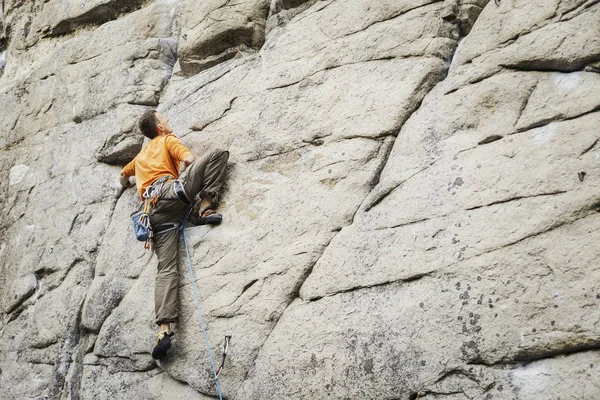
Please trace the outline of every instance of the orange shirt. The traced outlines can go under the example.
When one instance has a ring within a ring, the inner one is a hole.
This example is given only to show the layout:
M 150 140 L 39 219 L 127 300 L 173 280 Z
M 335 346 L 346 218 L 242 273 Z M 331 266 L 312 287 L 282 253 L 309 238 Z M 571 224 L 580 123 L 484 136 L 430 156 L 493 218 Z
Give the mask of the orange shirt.
M 151 185 L 154 181 L 162 176 L 168 175 L 174 178 L 179 178 L 179 163 L 192 154 L 188 148 L 182 144 L 176 136 L 169 134 L 168 135 L 160 136 L 154 138 L 145 146 L 142 149 L 135 158 L 122 169 L 121 173 L 127 177 L 135 175 L 136 179 L 136 186 L 141 198 L 147 187 Z

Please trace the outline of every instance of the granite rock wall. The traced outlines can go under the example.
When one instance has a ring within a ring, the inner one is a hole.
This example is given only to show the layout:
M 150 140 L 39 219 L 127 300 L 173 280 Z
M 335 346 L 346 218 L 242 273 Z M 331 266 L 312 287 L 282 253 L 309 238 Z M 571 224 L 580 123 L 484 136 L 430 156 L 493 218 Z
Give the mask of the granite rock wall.
M 225 334 L 233 336 L 221 382 L 224 399 L 600 399 L 600 272 L 600 194 L 597 189 L 600 172 L 600 3 L 596 0 L 437 0 L 150 0 L 3 0 L 0 27 L 0 169 L 5 178 L 0 183 L 0 398 L 85 399 L 209 399 L 216 395 L 183 251 L 180 264 L 180 319 L 170 357 L 156 363 L 149 355 L 154 342 L 153 293 L 157 259 L 134 239 L 129 217 L 140 205 L 135 191 L 120 189 L 117 173 L 144 145 L 136 121 L 145 110 L 154 107 L 167 116 L 180 139 L 198 155 L 217 147 L 231 151 L 227 187 L 222 196 L 223 225 L 188 228 L 192 259 L 211 346 L 218 359 Z

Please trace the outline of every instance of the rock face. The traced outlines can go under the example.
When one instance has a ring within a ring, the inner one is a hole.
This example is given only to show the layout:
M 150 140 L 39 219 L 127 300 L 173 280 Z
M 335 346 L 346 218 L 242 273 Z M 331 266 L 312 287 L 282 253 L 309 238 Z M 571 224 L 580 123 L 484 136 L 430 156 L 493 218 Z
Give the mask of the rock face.
M 3 3 L 0 40 L 0 167 L 5 178 L 0 184 L 0 398 L 93 399 L 136 398 L 209 399 L 217 395 L 182 248 L 180 254 L 180 319 L 170 356 L 157 364 L 149 355 L 154 342 L 153 295 L 157 259 L 134 239 L 129 217 L 139 206 L 137 194 L 118 185 L 118 172 L 143 146 L 136 119 L 149 107 L 166 114 L 180 139 L 198 155 L 217 146 L 231 151 L 228 182 L 220 208 L 225 218 L 222 226 L 187 229 L 196 279 L 212 351 L 219 361 L 224 335 L 233 336 L 221 382 L 224 399 L 600 399 L 600 263 L 599 125 L 600 121 L 600 2 L 593 0 L 502 1 L 472 0 L 270 0 L 165 0 L 143 1 L 91 0 L 76 2 L 7 0 Z

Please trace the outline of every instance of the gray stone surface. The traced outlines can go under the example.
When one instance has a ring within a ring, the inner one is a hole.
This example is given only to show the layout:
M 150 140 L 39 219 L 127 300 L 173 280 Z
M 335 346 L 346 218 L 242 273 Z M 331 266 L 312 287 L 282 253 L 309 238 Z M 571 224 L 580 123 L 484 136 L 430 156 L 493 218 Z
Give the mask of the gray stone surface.
M 82 398 L 105 399 L 112 399 L 116 397 L 123 398 L 132 398 L 158 400 L 166 398 L 172 398 L 184 400 L 195 400 L 208 399 L 208 397 L 200 395 L 188 386 L 180 382 L 175 381 L 165 373 L 155 369 L 147 372 L 141 372 L 133 373 L 123 372 L 111 373 L 104 367 L 92 365 L 85 365 L 82 383 L 83 390 L 81 393 Z
M 598 128 L 600 121 L 600 5 L 596 0 L 500 1 L 500 5 L 484 0 L 406 0 L 138 1 L 94 0 L 78 2 L 10 0 L 2 5 L 0 44 L 0 169 L 5 176 L 0 188 L 0 398 L 89 399 L 208 399 L 216 395 L 187 265 L 180 247 L 180 318 L 169 357 L 158 363 L 149 356 L 155 340 L 153 294 L 157 260 L 133 236 L 129 217 L 140 206 L 136 192 L 118 187 L 118 171 L 144 144 L 135 122 L 143 111 L 155 106 L 169 118 L 177 136 L 198 155 L 217 147 L 231 151 L 227 187 L 222 196 L 223 225 L 187 229 L 195 277 L 212 351 L 218 363 L 225 334 L 233 336 L 220 386 L 227 399 L 594 399 L 600 397 L 599 352 L 600 218 Z
M 245 0 L 232 2 L 228 0 L 211 0 L 200 2 L 192 0 L 182 0 L 181 6 L 180 65 L 184 74 L 192 75 L 234 57 L 240 52 L 252 52 L 260 49 L 265 40 L 265 26 L 269 5 L 267 0 Z

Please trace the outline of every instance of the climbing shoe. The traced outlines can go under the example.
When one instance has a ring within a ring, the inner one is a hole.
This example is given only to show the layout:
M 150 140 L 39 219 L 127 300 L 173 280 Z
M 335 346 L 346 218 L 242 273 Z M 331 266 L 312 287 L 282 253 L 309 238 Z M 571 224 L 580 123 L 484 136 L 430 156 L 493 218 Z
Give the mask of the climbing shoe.
M 157 334 L 157 341 L 152 351 L 152 358 L 160 360 L 164 358 L 167 354 L 167 352 L 171 347 L 171 338 L 174 334 L 173 332 L 167 333 L 165 330 Z
M 222 215 L 215 212 L 211 206 L 204 208 L 200 213 L 200 217 L 197 222 L 197 225 L 208 225 L 206 224 L 215 225 L 220 224 L 222 220 Z

